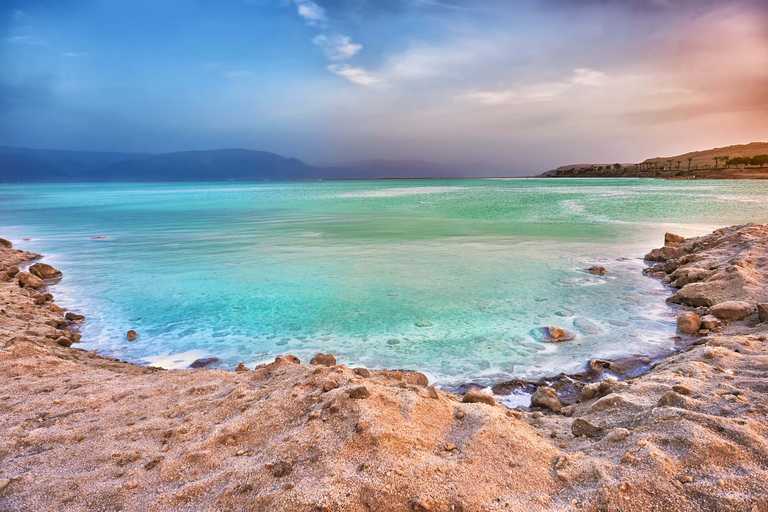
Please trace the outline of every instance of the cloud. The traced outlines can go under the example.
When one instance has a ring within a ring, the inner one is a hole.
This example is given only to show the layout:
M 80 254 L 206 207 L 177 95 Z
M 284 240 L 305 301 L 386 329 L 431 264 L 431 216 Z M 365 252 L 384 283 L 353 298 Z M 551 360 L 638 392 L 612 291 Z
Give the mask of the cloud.
M 47 41 L 36 36 L 30 35 L 26 35 L 22 36 L 15 36 L 7 38 L 6 39 L 7 42 L 13 44 L 33 46 L 39 46 L 46 45 Z
M 338 34 L 327 35 L 321 34 L 312 39 L 313 43 L 323 48 L 328 58 L 335 61 L 349 59 L 362 49 L 362 45 L 352 43 L 350 37 Z
M 311 0 L 294 0 L 298 10 L 298 14 L 304 18 L 311 25 L 316 25 L 325 23 L 327 20 L 324 9 L 320 6 Z
M 371 86 L 382 82 L 380 79 L 372 75 L 364 69 L 359 67 L 354 67 L 347 65 L 342 65 L 334 64 L 328 66 L 327 69 L 333 73 L 344 77 L 354 83 L 367 86 Z
M 62 55 L 69 58 L 77 58 L 82 56 L 86 54 L 82 53 L 74 52 L 65 52 L 67 53 L 63 53 Z
M 457 99 L 472 101 L 487 106 L 510 105 L 518 105 L 553 101 L 561 98 L 568 92 L 579 86 L 595 87 L 603 85 L 608 77 L 599 71 L 584 68 L 574 69 L 572 78 L 563 81 L 539 83 L 512 89 L 497 91 L 485 91 L 462 94 Z

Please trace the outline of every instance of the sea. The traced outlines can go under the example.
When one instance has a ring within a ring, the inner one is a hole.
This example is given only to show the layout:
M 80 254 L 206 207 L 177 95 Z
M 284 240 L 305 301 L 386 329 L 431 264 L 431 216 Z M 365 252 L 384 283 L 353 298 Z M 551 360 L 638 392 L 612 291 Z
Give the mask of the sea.
M 726 225 L 768 222 L 768 181 L 673 181 L 634 179 L 514 179 L 38 184 L 0 184 L 0 235 L 14 242 L 14 247 L 43 254 L 43 261 L 63 271 L 63 278 L 51 287 L 59 305 L 86 316 L 80 347 L 123 360 L 168 368 L 185 368 L 198 358 L 219 358 L 211 367 L 231 369 L 241 362 L 251 367 L 289 353 L 306 362 L 317 352 L 332 353 L 341 364 L 379 369 L 413 369 L 425 373 L 432 382 L 449 387 L 468 382 L 486 385 L 512 379 L 528 379 L 583 370 L 589 359 L 656 355 L 674 348 L 676 307 L 664 302 L 671 291 L 658 280 L 642 275 L 644 253 L 662 245 L 666 231 L 692 238 Z M 560 343 L 542 341 L 540 329 L 551 324 L 573 332 L 575 339 Z M 585 271 L 591 266 L 606 267 L 604 277 Z M 129 328 L 140 335 L 131 343 L 125 337 Z

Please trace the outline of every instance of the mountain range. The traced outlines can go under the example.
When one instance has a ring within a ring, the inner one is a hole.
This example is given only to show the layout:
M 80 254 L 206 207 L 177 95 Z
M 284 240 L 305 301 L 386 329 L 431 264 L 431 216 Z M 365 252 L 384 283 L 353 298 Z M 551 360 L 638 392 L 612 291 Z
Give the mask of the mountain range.
M 263 180 L 358 179 L 397 178 L 435 178 L 464 176 L 460 170 L 428 162 L 413 160 L 368 160 L 323 167 L 310 165 L 294 158 L 286 158 L 273 153 L 241 149 L 227 149 L 156 154 L 47 150 L 10 147 L 0 147 L 0 182 L 110 182 L 149 181 Z

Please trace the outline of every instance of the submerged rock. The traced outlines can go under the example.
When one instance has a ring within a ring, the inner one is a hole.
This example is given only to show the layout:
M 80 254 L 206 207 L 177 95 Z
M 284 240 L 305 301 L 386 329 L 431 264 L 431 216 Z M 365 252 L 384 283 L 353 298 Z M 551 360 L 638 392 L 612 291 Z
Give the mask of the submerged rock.
M 606 271 L 605 267 L 599 266 L 593 266 L 586 270 L 593 275 L 597 275 L 602 276 L 604 275 Z
M 575 336 L 570 332 L 556 326 L 546 326 L 548 327 L 537 328 L 532 331 L 533 336 L 545 342 L 559 342 L 572 340 Z
M 702 322 L 699 316 L 692 312 L 685 312 L 677 315 L 677 330 L 686 334 L 696 334 L 699 330 L 701 328 Z
M 220 359 L 216 357 L 210 357 L 208 358 L 203 358 L 195 360 L 192 364 L 190 364 L 189 368 L 198 369 L 203 368 L 212 364 L 216 363 L 220 361 Z
M 600 326 L 588 319 L 581 317 L 579 317 L 574 320 L 574 325 L 582 334 L 589 335 L 596 335 L 600 334 L 604 331 Z
M 562 406 L 555 390 L 548 387 L 539 387 L 531 398 L 531 407 L 544 407 L 556 412 L 560 412 Z
M 29 267 L 29 272 L 42 279 L 51 279 L 60 277 L 63 275 L 60 271 L 56 269 L 51 266 L 44 263 L 36 263 Z
M 129 330 L 126 334 L 126 339 L 130 342 L 134 341 L 136 338 L 137 340 L 138 334 L 133 330 Z

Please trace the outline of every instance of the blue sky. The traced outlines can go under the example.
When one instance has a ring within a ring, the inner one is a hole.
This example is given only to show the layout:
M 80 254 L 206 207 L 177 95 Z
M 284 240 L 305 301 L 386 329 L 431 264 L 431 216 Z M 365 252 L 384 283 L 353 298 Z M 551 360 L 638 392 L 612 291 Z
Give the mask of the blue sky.
M 524 173 L 580 161 L 627 161 L 709 147 L 768 139 L 768 18 L 765 2 L 690 0 L 579 1 L 549 0 L 160 0 L 4 0 L 0 14 L 0 145 L 61 149 L 156 152 L 235 147 L 266 150 L 320 164 L 371 158 L 418 159 L 496 169 Z

